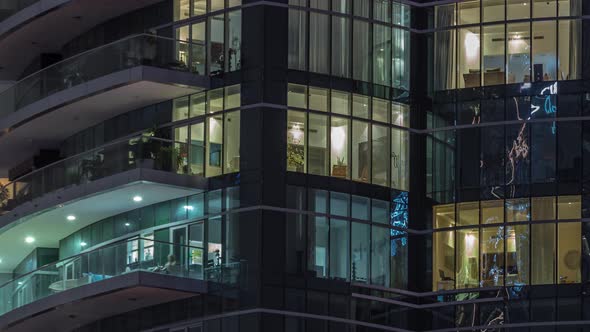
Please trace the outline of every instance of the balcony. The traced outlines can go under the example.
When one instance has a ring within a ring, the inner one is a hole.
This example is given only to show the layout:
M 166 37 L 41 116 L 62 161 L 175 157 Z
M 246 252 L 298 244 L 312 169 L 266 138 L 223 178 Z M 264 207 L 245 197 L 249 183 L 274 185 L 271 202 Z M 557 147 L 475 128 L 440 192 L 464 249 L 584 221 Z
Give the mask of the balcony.
M 193 48 L 205 47 L 201 45 L 190 45 L 185 42 L 151 35 L 136 35 L 81 54 L 44 69 L 22 80 L 0 94 L 0 153 L 13 156 L 11 160 L 4 158 L 0 161 L 0 170 L 10 168 L 9 161 L 28 159 L 30 151 L 58 144 L 64 139 L 83 129 L 104 121 L 122 113 L 206 89 L 208 85 L 208 78 L 192 73 L 185 58 L 178 60 L 176 55 Z
M 68 330 L 75 326 L 80 326 L 102 318 L 129 311 L 207 293 L 208 282 L 222 283 L 226 287 L 236 287 L 240 285 L 242 272 L 247 266 L 244 262 L 228 264 L 210 264 L 205 258 L 204 243 L 196 242 L 194 246 L 158 241 L 145 238 L 133 238 L 97 248 L 50 264 L 16 278 L 0 287 L 0 329 L 7 331 L 33 331 L 49 325 L 55 330 Z M 74 301 L 76 305 L 67 305 Z
M 186 152 L 189 148 L 194 151 L 203 147 L 148 137 L 135 137 L 135 138 L 118 141 L 60 161 L 21 177 L 1 188 L 0 201 L 0 252 L 14 252 L 13 256 L 2 256 L 2 272 L 17 264 L 32 250 L 21 240 L 32 233 L 47 235 L 39 238 L 34 245 L 52 248 L 58 246 L 58 241 L 75 231 L 102 219 L 144 206 L 191 195 L 205 191 L 207 187 L 207 179 L 193 173 L 186 160 Z M 65 223 L 67 215 L 76 215 L 76 223 Z M 142 198 L 139 203 L 131 199 L 139 193 Z
M 156 3 L 162 0 L 139 0 L 127 1 L 105 0 L 98 1 L 92 0 L 5 0 L 0 2 L 0 68 L 0 80 L 16 80 L 24 69 L 41 53 L 59 53 L 61 47 L 84 31 L 116 17 Z

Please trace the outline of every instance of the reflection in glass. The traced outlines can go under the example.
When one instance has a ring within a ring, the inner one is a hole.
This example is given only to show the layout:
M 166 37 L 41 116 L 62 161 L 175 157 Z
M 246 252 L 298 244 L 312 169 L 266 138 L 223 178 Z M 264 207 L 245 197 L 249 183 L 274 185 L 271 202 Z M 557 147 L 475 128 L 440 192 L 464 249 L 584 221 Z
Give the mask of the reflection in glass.
M 224 52 L 225 48 L 224 39 L 224 15 L 220 15 L 209 18 L 209 29 L 210 27 L 209 35 L 209 72 L 213 74 L 219 73 L 224 71 L 225 66 L 224 61 Z
M 508 286 L 512 285 L 516 286 L 529 285 L 530 246 L 529 225 L 515 225 L 506 227 L 506 285 Z
M 557 57 L 556 59 L 557 36 L 556 29 L 557 25 L 557 21 L 546 21 L 542 22 L 533 22 L 532 26 L 533 36 L 532 53 L 533 81 L 536 82 L 557 80 Z M 535 4 L 540 3 L 535 0 Z
M 384 186 L 389 185 L 389 161 L 387 157 L 390 146 L 389 147 L 391 141 L 389 137 L 390 131 L 388 127 L 377 125 L 372 125 L 372 132 L 372 183 Z
M 481 278 L 480 287 L 487 287 L 502 286 L 504 283 L 504 276 L 505 272 L 504 261 L 504 227 L 489 227 L 481 229 Z

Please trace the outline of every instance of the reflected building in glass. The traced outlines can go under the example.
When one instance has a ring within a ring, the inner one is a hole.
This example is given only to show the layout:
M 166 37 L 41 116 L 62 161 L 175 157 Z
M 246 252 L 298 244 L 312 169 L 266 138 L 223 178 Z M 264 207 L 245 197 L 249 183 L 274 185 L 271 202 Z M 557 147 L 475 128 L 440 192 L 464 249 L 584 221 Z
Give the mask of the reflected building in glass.
M 266 0 L 143 0 L 114 2 L 90 0 L 5 0 L 0 2 L 0 331 L 276 332 L 473 331 L 584 331 L 589 329 L 590 235 L 589 206 L 590 117 L 590 48 L 584 46 L 590 39 L 590 2 L 579 0 Z

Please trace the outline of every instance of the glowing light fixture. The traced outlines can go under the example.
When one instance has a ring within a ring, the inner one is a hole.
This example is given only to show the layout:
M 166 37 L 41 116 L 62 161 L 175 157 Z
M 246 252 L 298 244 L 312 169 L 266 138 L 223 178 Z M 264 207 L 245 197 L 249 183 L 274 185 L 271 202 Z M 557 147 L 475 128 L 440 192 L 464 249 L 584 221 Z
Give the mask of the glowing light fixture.
M 187 206 L 184 206 L 184 209 L 189 211 L 193 211 L 194 209 L 194 207 L 189 205 L 185 205 Z
M 133 201 L 136 202 L 141 202 L 143 200 L 142 196 L 137 195 L 133 197 Z
M 76 217 L 73 215 L 69 215 L 65 218 L 69 221 L 72 221 L 76 220 Z
M 25 242 L 29 244 L 33 243 L 35 242 L 35 238 L 31 236 L 27 236 L 25 239 Z
M 80 246 L 83 247 L 87 246 L 87 243 L 83 241 L 81 243 L 80 241 Z

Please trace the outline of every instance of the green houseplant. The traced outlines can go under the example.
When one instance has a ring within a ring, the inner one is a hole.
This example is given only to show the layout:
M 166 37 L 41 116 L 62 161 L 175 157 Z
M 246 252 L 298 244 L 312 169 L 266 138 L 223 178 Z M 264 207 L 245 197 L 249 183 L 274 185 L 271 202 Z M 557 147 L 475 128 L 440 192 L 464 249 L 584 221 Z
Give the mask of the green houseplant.
M 287 167 L 289 171 L 303 172 L 305 160 L 304 155 L 304 147 L 299 145 L 293 144 L 288 144 L 287 149 Z

